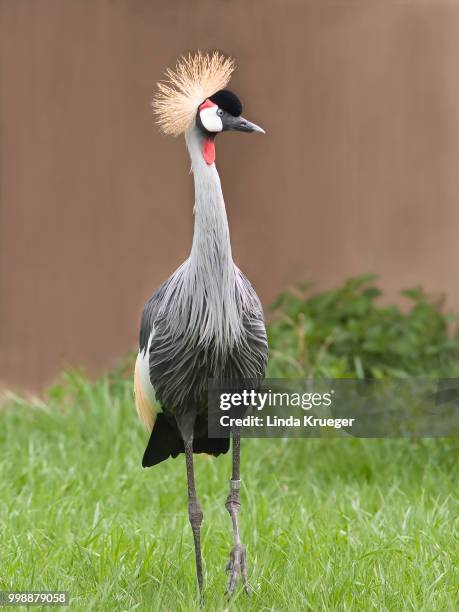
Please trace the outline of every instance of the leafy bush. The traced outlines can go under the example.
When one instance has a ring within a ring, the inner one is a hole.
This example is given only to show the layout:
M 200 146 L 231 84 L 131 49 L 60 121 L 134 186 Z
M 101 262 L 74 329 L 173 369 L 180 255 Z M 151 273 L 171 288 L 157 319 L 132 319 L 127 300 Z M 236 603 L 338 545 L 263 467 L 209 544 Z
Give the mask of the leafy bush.
M 408 309 L 402 309 L 395 305 L 382 305 L 377 301 L 382 292 L 374 283 L 376 276 L 360 276 L 346 281 L 342 287 L 319 293 L 312 293 L 310 284 L 305 284 L 292 291 L 280 295 L 273 305 L 274 319 L 268 328 L 270 351 L 269 377 L 355 377 L 360 378 L 405 377 L 409 376 L 428 377 L 433 376 L 454 377 L 459 375 L 459 340 L 457 329 L 453 329 L 454 317 L 444 313 L 442 300 L 433 300 L 420 288 L 406 290 L 401 293 L 408 301 Z

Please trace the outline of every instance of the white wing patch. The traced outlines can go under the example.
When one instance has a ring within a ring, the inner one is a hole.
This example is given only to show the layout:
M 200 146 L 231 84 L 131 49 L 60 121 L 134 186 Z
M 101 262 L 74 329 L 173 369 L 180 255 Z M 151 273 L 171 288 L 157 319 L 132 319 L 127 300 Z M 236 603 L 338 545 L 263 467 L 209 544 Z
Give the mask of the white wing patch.
M 155 401 L 155 391 L 150 381 L 149 370 L 149 351 L 153 335 L 153 331 L 149 339 L 146 351 L 144 352 L 140 350 L 136 360 L 134 378 L 134 388 L 136 409 L 141 422 L 148 431 L 152 431 L 158 412 L 161 412 L 160 406 Z

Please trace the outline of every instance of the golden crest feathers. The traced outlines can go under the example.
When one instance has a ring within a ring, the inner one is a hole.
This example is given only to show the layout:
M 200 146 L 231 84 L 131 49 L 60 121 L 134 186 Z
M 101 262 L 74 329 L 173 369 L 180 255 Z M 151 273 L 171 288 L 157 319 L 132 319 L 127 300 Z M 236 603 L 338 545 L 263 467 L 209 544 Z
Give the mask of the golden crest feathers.
M 206 99 L 227 85 L 235 68 L 234 60 L 217 52 L 210 53 L 203 53 L 199 51 L 195 54 L 180 58 L 177 63 L 175 70 L 167 69 L 165 74 L 166 79 L 158 84 L 158 91 L 153 99 L 152 106 L 158 124 L 162 132 L 170 135 L 177 136 L 191 127 L 199 105 Z

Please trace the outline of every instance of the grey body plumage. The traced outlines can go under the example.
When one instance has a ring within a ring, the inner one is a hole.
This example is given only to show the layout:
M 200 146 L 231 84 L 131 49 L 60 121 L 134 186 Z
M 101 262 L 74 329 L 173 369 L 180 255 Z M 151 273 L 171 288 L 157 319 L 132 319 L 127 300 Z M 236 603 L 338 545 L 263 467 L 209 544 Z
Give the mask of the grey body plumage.
M 152 335 L 149 350 L 149 370 L 151 383 L 155 390 L 156 398 L 162 406 L 164 412 L 177 416 L 184 412 L 196 410 L 199 414 L 207 409 L 207 383 L 209 378 L 230 381 L 249 379 L 262 380 L 265 371 L 267 355 L 267 343 L 262 311 L 257 297 L 247 278 L 236 267 L 235 274 L 238 278 L 237 286 L 236 306 L 241 322 L 241 336 L 234 344 L 219 344 L 211 333 L 204 342 L 199 340 L 200 334 L 195 334 L 193 328 L 185 329 L 177 333 L 176 320 L 171 314 L 172 309 L 167 296 L 168 284 L 175 281 L 172 277 L 162 285 L 147 303 L 143 313 L 141 328 L 140 350 L 146 352 L 150 335 Z M 184 304 L 183 313 L 184 320 L 191 320 L 191 307 Z M 204 311 L 198 324 L 204 325 L 206 315 Z M 252 307 L 248 310 L 243 307 L 243 303 L 248 301 Z M 181 289 L 177 289 L 177 299 L 180 299 Z

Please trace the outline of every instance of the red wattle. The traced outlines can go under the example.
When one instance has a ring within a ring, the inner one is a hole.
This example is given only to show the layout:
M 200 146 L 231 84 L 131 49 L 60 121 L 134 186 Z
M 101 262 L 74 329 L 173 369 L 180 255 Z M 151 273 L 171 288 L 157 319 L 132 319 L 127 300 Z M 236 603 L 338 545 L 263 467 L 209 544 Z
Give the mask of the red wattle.
M 212 165 L 215 161 L 215 144 L 213 139 L 206 139 L 203 141 L 202 150 L 203 156 L 205 160 L 208 165 Z

